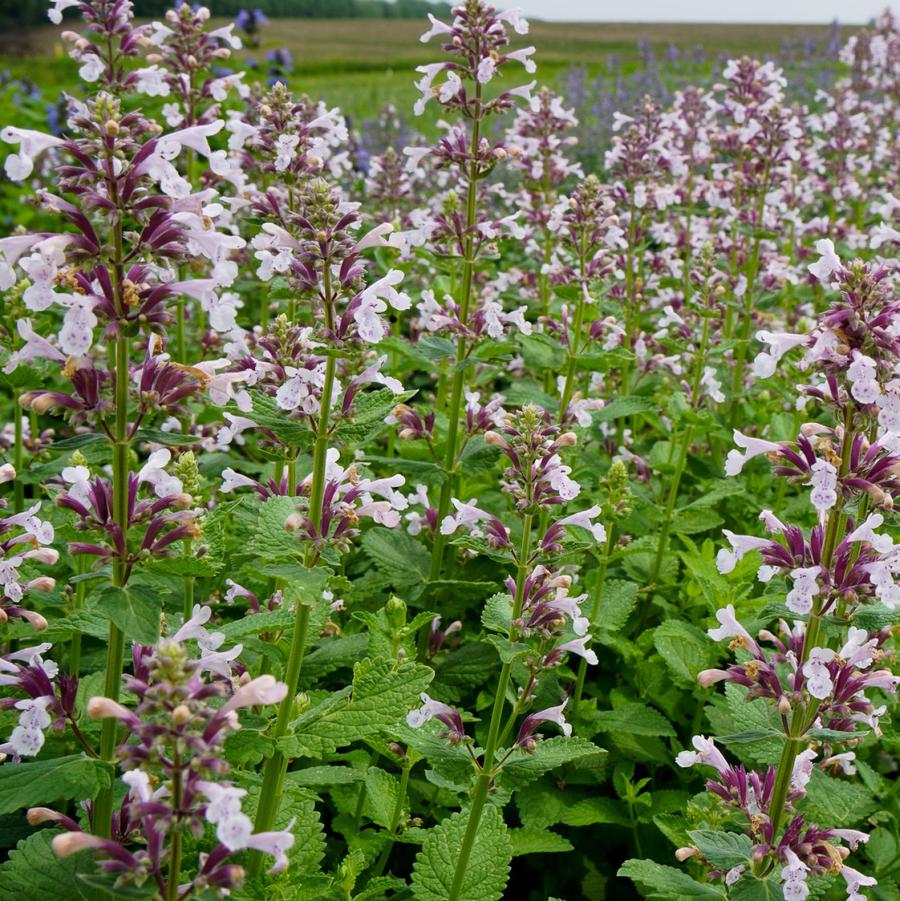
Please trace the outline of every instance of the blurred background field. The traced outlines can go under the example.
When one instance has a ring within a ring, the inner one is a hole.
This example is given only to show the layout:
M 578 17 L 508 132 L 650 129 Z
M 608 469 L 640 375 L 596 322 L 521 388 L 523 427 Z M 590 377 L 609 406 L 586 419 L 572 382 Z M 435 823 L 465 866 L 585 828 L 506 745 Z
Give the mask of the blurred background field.
M 681 85 L 715 83 L 728 57 L 746 55 L 775 60 L 804 97 L 812 98 L 818 88 L 827 89 L 835 78 L 838 48 L 856 28 L 838 26 L 739 24 L 556 23 L 533 21 L 528 40 L 536 46 L 537 81 L 564 93 L 580 120 L 579 157 L 593 169 L 610 141 L 613 111 L 632 108 L 646 94 L 665 104 Z M 248 66 L 259 81 L 286 80 L 292 89 L 342 109 L 357 137 L 357 162 L 364 168 L 367 154 L 380 152 L 386 138 L 402 140 L 412 127 L 432 136 L 438 127 L 433 105 L 422 119 L 413 118 L 415 67 L 433 60 L 434 48 L 417 40 L 427 24 L 420 17 L 401 19 L 356 18 L 352 19 L 273 18 L 248 40 L 231 65 L 236 69 Z M 44 130 L 61 128 L 61 92 L 74 89 L 76 66 L 67 56 L 57 27 L 49 24 L 19 30 L 0 41 L 0 121 L 19 121 Z M 395 111 L 386 117 L 382 113 L 389 103 Z M 218 18 L 223 25 L 234 19 Z

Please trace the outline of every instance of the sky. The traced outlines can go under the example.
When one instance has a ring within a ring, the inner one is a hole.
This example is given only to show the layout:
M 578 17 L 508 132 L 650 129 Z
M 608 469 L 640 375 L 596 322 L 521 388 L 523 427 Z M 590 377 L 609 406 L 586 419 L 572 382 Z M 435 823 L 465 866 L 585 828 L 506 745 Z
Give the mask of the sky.
M 896 15 L 900 10 L 897 3 L 890 4 L 885 0 L 628 0 L 516 0 L 505 2 L 495 0 L 497 7 L 520 6 L 528 16 L 554 21 L 631 21 L 797 23 L 827 23 L 837 19 L 847 24 L 864 23 L 891 4 Z

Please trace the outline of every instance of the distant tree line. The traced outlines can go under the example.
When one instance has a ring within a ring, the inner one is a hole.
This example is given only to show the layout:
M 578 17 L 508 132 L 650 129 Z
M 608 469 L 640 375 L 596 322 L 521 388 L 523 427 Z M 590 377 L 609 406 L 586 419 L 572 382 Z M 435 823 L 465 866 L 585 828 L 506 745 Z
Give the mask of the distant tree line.
M 260 9 L 267 17 L 330 18 L 423 18 L 430 12 L 437 15 L 449 15 L 450 3 L 425 0 L 207 0 L 207 4 L 216 16 L 234 16 L 243 8 Z M 47 23 L 48 0 L 0 0 L 0 29 L 10 38 L 9 30 Z M 138 17 L 159 17 L 174 5 L 174 0 L 134 0 L 135 12 Z

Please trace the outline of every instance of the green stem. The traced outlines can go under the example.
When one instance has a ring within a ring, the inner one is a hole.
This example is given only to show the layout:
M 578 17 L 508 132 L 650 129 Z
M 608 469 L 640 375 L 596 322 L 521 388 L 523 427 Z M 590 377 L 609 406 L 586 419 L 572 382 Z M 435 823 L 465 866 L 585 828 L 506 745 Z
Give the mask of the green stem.
M 385 869 L 394 844 L 394 840 L 399 824 L 408 789 L 408 784 L 412 766 L 408 764 L 403 767 L 396 802 L 389 822 L 388 841 L 377 862 L 371 878 L 377 878 L 381 876 Z
M 176 814 L 170 830 L 170 852 L 168 872 L 167 895 L 167 901 L 178 901 L 181 870 L 183 839 L 183 834 Z M 173 763 L 172 798 L 173 809 L 178 813 L 182 805 L 182 783 L 179 754 L 176 747 Z
M 14 484 L 14 513 L 21 513 L 24 508 L 24 482 L 20 480 L 24 470 L 24 445 L 22 421 L 24 414 L 17 406 L 14 410 L 14 435 L 13 464 L 18 477 Z
M 803 736 L 814 721 L 819 705 L 815 699 L 810 699 L 808 710 L 801 707 L 795 710 L 791 719 L 790 729 L 778 766 L 775 784 L 769 809 L 773 839 L 777 839 L 778 829 L 784 817 L 786 801 L 797 756 L 804 745 Z M 822 614 L 828 595 L 818 596 L 808 622 L 800 659 L 796 667 L 800 670 L 819 640 Z M 839 536 L 845 525 L 845 517 L 842 509 L 835 508 L 829 518 L 822 552 L 821 565 L 826 570 L 830 569 Z M 845 476 L 849 470 L 851 452 L 853 440 L 852 421 L 852 410 L 849 405 L 845 413 L 842 455 L 839 477 Z
M 684 472 L 693 431 L 693 426 L 689 424 L 683 435 L 676 467 L 671 480 L 668 495 L 664 517 L 651 576 L 649 581 L 650 585 L 655 585 L 661 570 L 667 547 L 681 480 Z
M 447 515 L 456 479 L 459 421 L 465 385 L 465 370 L 461 365 L 467 354 L 467 342 L 463 336 L 457 339 L 456 358 L 457 367 L 453 375 L 450 403 L 448 414 L 448 430 L 445 453 L 444 468 L 446 479 L 442 487 L 437 514 L 438 527 L 432 548 L 429 581 L 434 581 L 440 577 L 447 537 L 440 534 L 440 524 Z M 460 299 L 460 319 L 463 324 L 467 323 L 472 290 L 474 270 L 474 242 L 472 232 L 476 221 L 478 170 L 477 156 L 480 138 L 481 100 L 481 83 L 476 85 L 475 103 L 476 108 L 471 135 L 467 195 L 463 269 Z M 427 625 L 419 635 L 419 658 L 427 649 Z
M 614 534 L 615 530 L 614 524 L 610 524 L 607 533 L 607 537 L 603 556 L 599 563 L 596 582 L 593 595 L 590 613 L 590 625 L 591 631 L 595 628 L 600 611 L 601 600 L 610 558 L 615 542 Z M 581 700 L 587 671 L 587 660 L 581 657 L 576 678 L 576 683 L 572 698 L 572 710 L 574 715 Z
M 328 444 L 330 400 L 333 392 L 336 364 L 335 357 L 330 355 L 327 360 L 314 454 L 309 516 L 316 532 L 320 529 L 325 482 L 326 457 Z M 298 601 L 295 610 L 295 618 L 287 667 L 284 680 L 288 687 L 287 693 L 279 708 L 274 728 L 270 734 L 276 743 L 287 732 L 292 712 L 305 650 L 309 623 L 310 607 Z M 280 749 L 276 750 L 263 767 L 263 780 L 255 823 L 255 832 L 270 831 L 274 826 L 288 759 Z M 255 851 L 251 854 L 248 871 L 251 876 L 258 875 L 262 865 L 262 854 Z M 315 558 L 311 546 L 306 554 L 306 564 L 309 569 Z M 291 468 L 295 468 L 295 463 L 289 463 L 289 482 Z
M 115 386 L 116 406 L 115 437 L 113 448 L 113 509 L 115 521 L 121 529 L 127 549 L 129 452 L 128 423 L 128 377 L 129 343 L 121 328 L 116 337 L 116 382 Z M 125 635 L 112 621 L 110 624 L 104 684 L 104 696 L 113 700 L 119 699 L 124 659 Z M 94 806 L 93 826 L 95 833 L 103 837 L 110 837 L 114 788 L 112 784 L 107 788 L 100 791 Z M 110 716 L 101 722 L 100 755 L 104 761 L 114 762 L 119 721 Z M 115 587 L 124 588 L 127 578 L 125 558 L 114 557 L 112 583 Z
M 467 824 L 449 893 L 447 897 L 448 901 L 459 901 L 460 894 L 491 782 L 495 775 L 493 771 L 508 687 L 511 676 L 511 663 L 503 663 L 495 694 L 486 745 L 480 771 L 473 794 Z M 532 525 L 532 514 L 526 514 L 523 523 L 523 532 L 519 554 L 510 639 L 514 639 L 515 623 L 521 614 L 529 561 Z
M 69 672 L 73 675 L 78 676 L 80 670 L 81 650 L 81 633 L 76 631 L 71 640 L 69 652 Z M 75 583 L 73 603 L 73 613 L 81 610 L 84 604 L 86 589 L 86 584 L 83 580 Z M 76 573 L 80 575 L 88 572 L 89 561 L 83 556 L 76 556 L 75 561 Z
M 560 403 L 559 422 L 565 417 L 574 392 L 577 370 L 577 357 L 581 349 L 582 333 L 584 314 L 586 287 L 585 282 L 586 260 L 587 251 L 586 246 L 586 234 L 583 230 L 580 239 L 579 266 L 581 290 L 577 300 L 574 320 L 569 339 L 567 366 L 563 392 Z
M 183 610 L 183 615 L 185 623 L 190 618 L 193 612 L 194 600 L 195 577 L 192 575 L 186 575 L 184 579 Z M 183 548 L 185 557 L 190 559 L 192 552 L 192 541 L 189 537 L 183 540 Z

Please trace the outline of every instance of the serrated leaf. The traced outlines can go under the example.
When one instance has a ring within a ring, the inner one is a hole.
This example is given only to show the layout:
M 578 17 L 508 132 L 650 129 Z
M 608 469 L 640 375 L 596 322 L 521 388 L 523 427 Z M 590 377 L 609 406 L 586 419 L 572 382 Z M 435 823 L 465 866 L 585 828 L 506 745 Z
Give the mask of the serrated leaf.
M 160 633 L 160 617 L 162 606 L 160 595 L 145 585 L 130 585 L 125 588 L 114 586 L 105 586 L 100 593 L 97 605 L 97 610 L 107 616 L 130 640 L 147 645 L 155 645 Z
M 396 778 L 382 769 L 374 766 L 368 768 L 365 774 L 365 784 L 366 790 L 364 808 L 364 812 L 367 817 L 384 828 L 390 828 L 391 820 L 399 794 L 399 784 Z
M 517 857 L 541 853 L 554 853 L 567 852 L 573 850 L 573 844 L 563 836 L 549 830 L 528 828 L 518 828 L 509 830 L 513 858 Z
M 326 700 L 305 712 L 291 724 L 292 733 L 278 744 L 289 757 L 322 757 L 354 742 L 379 733 L 383 729 L 395 726 L 404 718 L 409 708 L 417 704 L 419 695 L 431 682 L 434 673 L 429 667 L 411 662 L 399 664 L 392 660 L 367 658 L 355 665 L 353 685 L 331 695 Z
M 407 391 L 396 394 L 386 387 L 377 390 L 360 393 L 355 397 L 350 419 L 339 422 L 334 430 L 333 437 L 338 442 L 355 447 L 363 446 L 387 427 L 384 420 L 398 404 L 409 400 L 417 392 Z
M 423 546 L 403 530 L 378 527 L 367 530 L 362 539 L 362 549 L 379 571 L 385 574 L 397 589 L 420 584 L 427 579 L 430 567 L 430 556 Z
M 692 843 L 696 845 L 702 855 L 714 868 L 727 870 L 737 866 L 747 864 L 752 853 L 753 845 L 750 838 L 743 834 L 714 830 L 693 830 L 688 833 Z
M 135 441 L 161 445 L 167 447 L 175 447 L 188 446 L 201 440 L 199 437 L 179 432 L 169 432 L 158 429 L 142 428 L 137 430 L 134 436 Z
M 626 804 L 619 800 L 608 797 L 600 796 L 585 798 L 567 807 L 557 821 L 569 826 L 585 826 L 597 824 L 613 824 L 625 827 L 630 825 L 631 821 Z
M 112 784 L 113 770 L 111 764 L 80 754 L 19 763 L 8 763 L 0 767 L 0 815 L 28 807 L 47 805 L 55 801 L 76 799 L 83 800 L 95 797 L 101 789 L 108 788 Z
M 508 878 L 512 853 L 508 831 L 498 808 L 488 805 L 483 810 L 457 897 L 458 901 L 498 901 L 503 895 Z M 465 810 L 452 815 L 430 830 L 414 863 L 412 878 L 413 895 L 416 901 L 446 901 L 455 874 L 463 840 L 469 820 L 469 811 Z
M 706 634 L 694 625 L 678 620 L 669 620 L 657 628 L 653 635 L 654 645 L 675 677 L 677 682 L 687 688 L 695 688 L 697 684 L 697 674 L 709 665 L 709 644 Z
M 828 823 L 830 828 L 850 828 L 857 825 L 877 807 L 876 799 L 870 791 L 858 782 L 851 782 L 829 776 L 819 769 L 814 769 L 807 787 L 807 794 L 800 804 L 808 813 L 811 820 L 821 823 Z
M 304 422 L 292 418 L 289 411 L 279 409 L 273 397 L 255 390 L 252 394 L 252 410 L 249 414 L 240 410 L 232 403 L 228 408 L 231 413 L 249 417 L 261 427 L 269 431 L 287 447 L 300 449 L 311 447 L 315 437 L 309 426 Z
M 592 723 L 600 731 L 611 733 L 619 732 L 634 735 L 673 737 L 677 734 L 671 724 L 657 710 L 639 702 L 629 702 L 611 710 L 599 711 L 592 717 Z
M 260 505 L 253 535 L 247 546 L 240 549 L 246 553 L 268 560 L 278 557 L 296 557 L 300 552 L 300 546 L 297 538 L 285 529 L 285 521 L 296 509 L 295 500 L 284 496 L 276 496 L 268 499 Z
M 607 422 L 641 413 L 654 411 L 658 409 L 658 404 L 650 398 L 635 396 L 617 398 L 597 412 L 593 414 L 593 422 Z
M 89 869 L 92 864 L 92 853 L 86 852 L 61 859 L 49 847 L 56 831 L 44 829 L 34 833 L 18 843 L 15 849 L 10 852 L 9 858 L 0 865 L 0 897 L 17 901 L 50 901 L 55 898 L 80 899 L 91 901 L 92 893 L 86 886 L 82 886 L 76 874 L 79 869 Z
M 725 893 L 718 887 L 697 882 L 681 870 L 644 859 L 629 859 L 621 866 L 617 873 L 619 877 L 630 879 L 637 884 L 646 898 L 662 901 L 687 901 L 687 899 L 725 899 Z
M 730 888 L 730 901 L 783 901 L 784 897 L 781 883 L 772 879 L 759 879 L 751 874 L 746 874 Z
M 597 621 L 595 627 L 606 632 L 617 632 L 624 627 L 636 603 L 637 598 L 638 586 L 635 582 L 617 579 L 610 579 L 605 582 L 602 589 Z
M 555 736 L 548 739 L 543 739 L 537 743 L 533 753 L 515 752 L 504 765 L 499 779 L 502 786 L 515 789 L 527 784 L 547 772 L 574 761 L 607 753 L 586 739 L 576 736 Z

